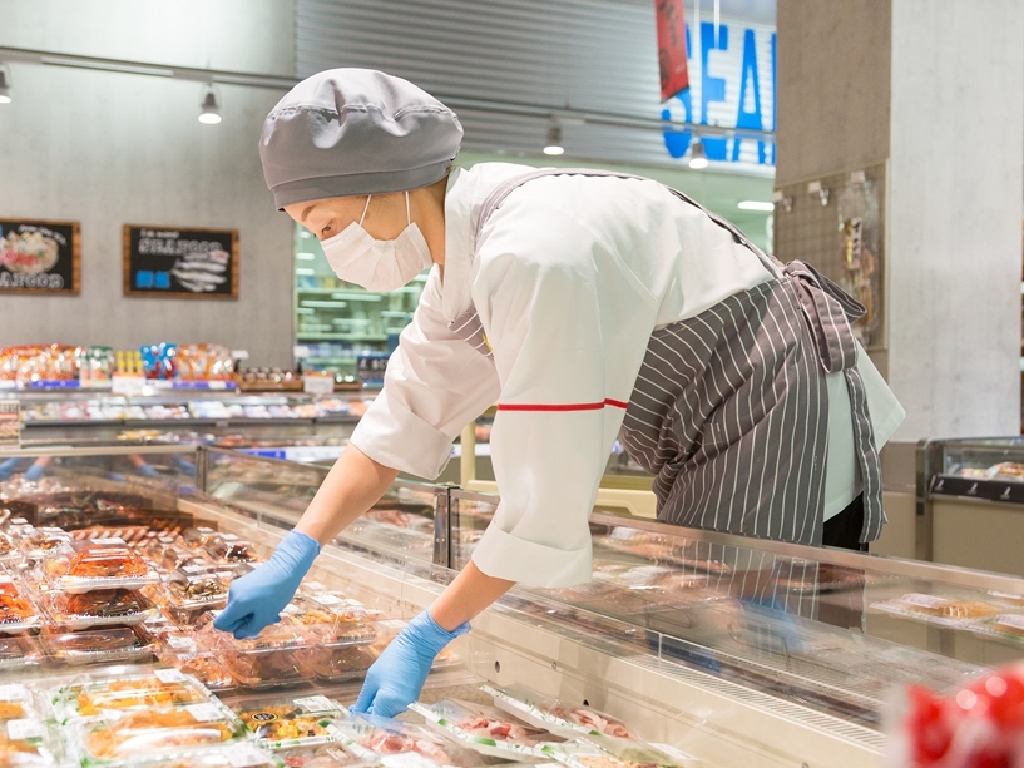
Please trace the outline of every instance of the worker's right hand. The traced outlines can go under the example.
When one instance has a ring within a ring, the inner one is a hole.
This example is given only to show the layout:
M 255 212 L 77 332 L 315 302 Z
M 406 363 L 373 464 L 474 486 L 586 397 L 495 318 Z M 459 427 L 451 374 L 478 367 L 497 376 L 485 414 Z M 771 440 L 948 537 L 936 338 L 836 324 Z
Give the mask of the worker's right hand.
M 23 477 L 26 482 L 38 482 L 43 476 L 45 472 L 45 466 L 38 464 L 34 464 L 24 473 Z
M 319 543 L 304 533 L 292 530 L 280 543 L 269 560 L 230 585 L 228 605 L 214 621 L 214 627 L 219 630 L 232 633 L 236 639 L 255 637 L 267 626 L 280 620 L 280 613 L 288 604 L 321 549 Z

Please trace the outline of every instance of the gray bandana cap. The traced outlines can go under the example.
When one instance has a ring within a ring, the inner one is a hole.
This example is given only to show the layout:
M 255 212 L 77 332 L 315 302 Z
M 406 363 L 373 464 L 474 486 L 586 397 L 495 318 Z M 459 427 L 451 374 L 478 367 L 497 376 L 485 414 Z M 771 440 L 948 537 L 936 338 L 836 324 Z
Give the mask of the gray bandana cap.
M 378 71 L 358 69 L 338 69 L 321 72 L 297 84 L 274 108 L 265 120 L 259 148 L 265 177 L 278 209 L 291 204 L 335 197 L 407 191 L 432 184 L 445 176 L 459 149 L 463 133 L 459 120 L 449 108 L 410 82 Z

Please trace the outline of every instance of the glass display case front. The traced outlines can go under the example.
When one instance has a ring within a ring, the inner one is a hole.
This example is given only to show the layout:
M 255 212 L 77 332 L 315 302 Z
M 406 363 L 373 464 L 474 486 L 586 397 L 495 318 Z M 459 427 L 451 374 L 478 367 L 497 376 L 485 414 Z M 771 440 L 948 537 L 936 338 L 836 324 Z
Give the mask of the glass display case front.
M 585 726 L 659 755 L 652 765 L 876 765 L 883 745 L 878 716 L 893 682 L 920 682 L 941 690 L 952 690 L 985 668 L 1024 656 L 1024 579 L 844 552 L 748 540 L 597 513 L 592 518 L 596 577 L 591 584 L 560 590 L 516 589 L 474 622 L 474 631 L 440 659 L 417 710 L 380 731 L 345 714 L 369 665 L 407 618 L 430 601 L 468 559 L 500 500 L 441 486 L 397 482 L 366 517 L 326 548 L 283 618 L 255 641 L 236 641 L 209 628 L 211 612 L 223 606 L 229 581 L 257 565 L 304 510 L 327 470 L 223 450 L 152 447 L 16 453 L 5 456 L 43 469 L 28 479 L 21 464 L 1 489 L 0 549 L 10 586 L 0 585 L 5 623 L 20 634 L 0 636 L 0 698 L 25 694 L 46 711 L 34 743 L 75 764 L 143 764 L 129 748 L 134 730 L 159 753 L 165 728 L 176 727 L 183 738 L 199 719 L 216 738 L 199 764 L 216 765 L 222 743 L 262 756 L 306 749 L 333 764 L 348 748 L 377 765 L 383 750 L 423 741 L 421 750 L 442 749 L 446 765 L 473 766 L 560 756 L 579 768 L 625 768 L 636 761 L 591 742 L 571 726 Z

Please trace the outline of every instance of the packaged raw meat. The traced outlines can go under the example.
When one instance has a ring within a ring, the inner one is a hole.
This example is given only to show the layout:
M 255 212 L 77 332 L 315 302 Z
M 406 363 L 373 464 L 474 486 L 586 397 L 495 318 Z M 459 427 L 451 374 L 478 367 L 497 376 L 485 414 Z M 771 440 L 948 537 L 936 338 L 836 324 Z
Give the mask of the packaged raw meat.
M 198 680 L 184 675 L 174 669 L 158 669 L 151 673 L 93 679 L 87 678 L 50 690 L 50 701 L 58 721 L 63 722 L 73 719 L 117 716 L 124 712 L 168 708 L 211 701 L 210 696 Z
M 336 721 L 346 719 L 348 715 L 344 707 L 337 702 L 322 695 L 274 701 L 241 701 L 231 707 L 250 733 L 262 746 L 273 750 L 330 743 L 333 739 L 332 725 Z
M 602 735 L 628 739 L 637 738 L 622 721 L 586 706 L 576 706 L 555 700 L 551 700 L 524 687 L 516 686 L 500 689 L 484 684 L 480 689 L 492 696 L 496 707 L 510 713 L 539 728 L 544 728 L 567 738 L 578 738 L 582 736 Z
M 68 593 L 82 593 L 94 590 L 111 589 L 136 590 L 159 581 L 159 575 L 130 547 L 119 540 L 107 540 L 103 542 L 78 542 L 62 547 L 44 563 L 44 570 L 53 588 Z
M 45 655 L 55 661 L 73 665 L 102 663 L 107 664 L 143 661 L 152 657 L 154 650 L 153 646 L 144 641 L 136 631 L 130 628 L 121 627 L 52 634 L 46 633 L 40 635 Z
M 276 752 L 275 755 L 285 768 L 370 768 L 378 764 L 379 760 L 375 755 L 356 754 L 342 744 L 332 743 L 320 745 L 292 748 Z
M 424 728 L 395 720 L 385 720 L 356 716 L 337 724 L 338 739 L 347 749 L 367 761 L 372 761 L 376 755 L 386 767 L 389 759 L 399 755 L 414 756 L 427 761 L 426 765 L 440 766 L 462 764 L 462 761 L 452 759 L 458 755 L 443 740 Z
M 10 578 L 0 577 L 0 632 L 11 634 L 23 632 L 37 626 L 40 621 L 40 615 L 34 604 L 24 592 L 20 585 Z
M 413 704 L 409 709 L 421 715 L 447 737 L 459 744 L 482 754 L 509 759 L 516 755 L 540 757 L 549 756 L 564 739 L 545 729 L 533 726 L 497 708 L 472 705 L 449 699 L 431 705 Z
M 137 590 L 121 589 L 105 589 L 76 594 L 69 594 L 62 592 L 54 592 L 48 595 L 46 603 L 49 616 L 53 623 L 72 629 L 106 626 L 133 626 L 141 624 L 156 613 L 153 604 Z
M 153 710 L 129 714 L 119 719 L 79 725 L 77 729 L 77 741 L 83 758 L 87 760 L 122 761 L 126 765 L 137 765 L 143 757 L 155 758 L 164 754 L 228 743 L 244 738 L 244 730 L 234 716 L 219 703 L 208 702 L 165 710 Z

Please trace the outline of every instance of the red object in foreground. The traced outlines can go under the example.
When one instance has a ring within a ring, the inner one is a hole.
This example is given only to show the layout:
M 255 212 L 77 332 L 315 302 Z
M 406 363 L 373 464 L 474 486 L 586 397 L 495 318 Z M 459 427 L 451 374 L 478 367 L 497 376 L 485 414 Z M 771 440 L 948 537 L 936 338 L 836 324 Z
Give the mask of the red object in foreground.
M 657 38 L 662 100 L 666 100 L 689 88 L 686 38 L 684 18 L 684 0 L 655 0 L 657 19 Z
M 498 404 L 497 409 L 501 411 L 542 412 L 564 412 L 600 410 L 607 406 L 625 409 L 629 403 L 607 398 L 603 401 L 584 403 L 554 404 Z

